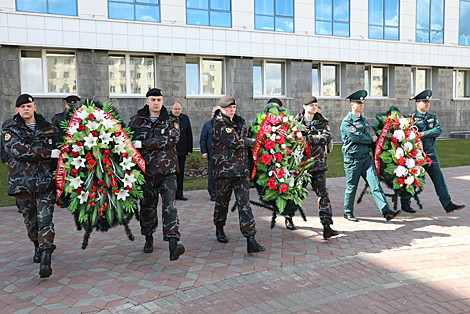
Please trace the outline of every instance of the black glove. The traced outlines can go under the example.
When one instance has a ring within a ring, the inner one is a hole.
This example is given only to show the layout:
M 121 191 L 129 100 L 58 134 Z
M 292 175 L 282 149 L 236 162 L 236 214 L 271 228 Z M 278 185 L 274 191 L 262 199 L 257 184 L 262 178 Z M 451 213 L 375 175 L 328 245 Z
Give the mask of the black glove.
M 247 147 L 252 147 L 253 144 L 255 140 L 251 138 L 247 137 L 245 137 L 244 140 L 244 146 Z

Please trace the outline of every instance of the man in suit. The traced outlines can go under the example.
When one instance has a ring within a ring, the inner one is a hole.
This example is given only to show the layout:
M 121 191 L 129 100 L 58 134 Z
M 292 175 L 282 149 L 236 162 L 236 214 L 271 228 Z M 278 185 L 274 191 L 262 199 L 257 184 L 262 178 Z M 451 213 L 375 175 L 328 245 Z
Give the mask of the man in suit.
M 176 199 L 185 201 L 188 199 L 183 196 L 183 185 L 186 156 L 191 157 L 193 150 L 193 137 L 192 133 L 191 124 L 188 116 L 182 113 L 182 105 L 178 102 L 176 102 L 172 105 L 171 110 L 173 115 L 179 118 L 180 132 L 180 137 L 179 141 L 177 145 L 178 165 L 180 171 L 177 177 L 177 184 Z

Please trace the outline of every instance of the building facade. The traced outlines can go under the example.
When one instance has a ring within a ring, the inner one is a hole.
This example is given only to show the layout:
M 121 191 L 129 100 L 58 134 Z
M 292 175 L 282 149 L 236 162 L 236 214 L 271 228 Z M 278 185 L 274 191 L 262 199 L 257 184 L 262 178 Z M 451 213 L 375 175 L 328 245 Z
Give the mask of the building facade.
M 150 88 L 159 86 L 163 91 L 167 108 L 176 100 L 182 104 L 184 113 L 190 116 L 195 134 L 200 134 L 203 123 L 210 118 L 211 109 L 224 94 L 237 98 L 238 113 L 250 122 L 270 97 L 279 97 L 293 114 L 302 111 L 302 100 L 315 94 L 331 123 L 335 141 L 340 141 L 339 124 L 350 109 L 346 96 L 358 89 L 368 89 L 369 95 L 364 114 L 371 121 L 376 113 L 385 111 L 392 105 L 399 106 L 404 114 L 412 113 L 416 106 L 410 99 L 416 92 L 429 88 L 433 90 L 433 100 L 430 112 L 437 114 L 445 135 L 470 128 L 470 0 L 206 0 L 0 0 L 0 118 L 4 120 L 12 115 L 16 98 L 20 93 L 30 93 L 36 98 L 39 112 L 49 119 L 64 108 L 62 98 L 71 94 L 113 103 L 121 112 L 125 122 L 145 103 L 145 93 Z M 195 147 L 199 146 L 199 138 L 195 136 Z

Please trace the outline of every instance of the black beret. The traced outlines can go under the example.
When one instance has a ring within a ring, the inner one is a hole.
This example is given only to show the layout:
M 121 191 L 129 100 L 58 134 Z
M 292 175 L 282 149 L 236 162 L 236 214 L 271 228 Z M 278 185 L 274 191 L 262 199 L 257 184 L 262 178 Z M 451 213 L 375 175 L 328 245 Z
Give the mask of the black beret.
M 318 101 L 316 97 L 314 96 L 308 98 L 304 101 L 303 105 L 308 105 L 314 103 L 318 103 Z
M 163 95 L 160 89 L 156 88 L 154 88 L 150 89 L 146 94 L 146 97 L 155 96 L 163 96 Z
M 81 100 L 81 98 L 75 95 L 71 95 L 65 98 L 63 98 L 67 103 L 71 104 L 75 104 Z
M 17 98 L 16 103 L 16 107 L 20 107 L 22 104 L 26 104 L 34 102 L 34 98 L 31 95 L 27 94 L 22 94 Z
M 221 98 L 219 102 L 219 106 L 223 108 L 227 107 L 231 105 L 236 105 L 236 103 L 235 99 L 231 96 L 225 96 Z
M 284 106 L 283 105 L 283 104 L 280 99 L 276 98 L 272 98 L 268 100 L 267 103 L 267 104 L 271 103 L 275 103 L 276 104 L 280 107 Z

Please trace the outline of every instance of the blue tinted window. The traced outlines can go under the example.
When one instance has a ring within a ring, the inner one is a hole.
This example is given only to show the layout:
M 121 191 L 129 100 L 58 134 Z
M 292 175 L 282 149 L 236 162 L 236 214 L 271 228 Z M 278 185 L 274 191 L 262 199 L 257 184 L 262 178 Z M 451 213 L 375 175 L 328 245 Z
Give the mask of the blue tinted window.
M 470 21 L 469 23 L 470 17 L 470 0 L 461 0 L 460 3 L 460 15 L 459 36 L 459 45 L 463 45 L 470 46 Z
M 137 21 L 154 22 L 160 22 L 160 0 L 108 0 L 108 18 L 112 19 L 133 20 Z
M 315 15 L 316 19 L 315 28 L 315 33 L 318 35 L 325 35 L 346 37 L 350 37 L 350 0 L 315 0 Z
M 369 0 L 369 38 L 374 39 L 399 40 L 399 0 Z
M 416 33 L 416 42 L 434 43 L 443 44 L 444 42 L 444 32 L 443 34 L 444 26 L 444 0 L 417 0 Z
M 231 28 L 231 0 L 187 0 L 186 4 L 187 6 L 187 24 L 194 25 L 199 25 L 220 27 L 224 27 Z
M 17 11 L 29 12 L 42 13 L 77 16 L 77 0 L 16 0 L 16 7 Z
M 284 32 L 294 32 L 294 0 L 255 0 L 255 29 L 260 30 Z

